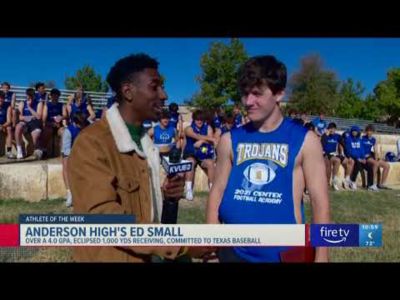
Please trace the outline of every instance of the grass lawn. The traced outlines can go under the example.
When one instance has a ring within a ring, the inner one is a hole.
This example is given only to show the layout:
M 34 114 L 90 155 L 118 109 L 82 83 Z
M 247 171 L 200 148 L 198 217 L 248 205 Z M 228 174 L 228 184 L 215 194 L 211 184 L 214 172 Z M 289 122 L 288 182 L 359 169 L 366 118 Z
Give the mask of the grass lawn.
M 331 248 L 330 255 L 332 262 L 400 262 L 400 191 L 394 190 L 392 191 L 382 191 L 375 193 L 364 191 L 353 192 L 349 191 L 330 193 L 332 218 L 335 223 L 383 223 L 383 247 L 379 248 Z M 24 248 L 0 248 L 0 262 L 71 262 L 71 252 L 69 248 L 60 247 L 48 248 L 22 247 Z M 19 213 L 68 213 L 72 211 L 65 207 L 64 199 L 46 200 L 35 203 L 31 203 L 20 200 L 0 200 L 0 223 L 17 223 Z M 197 193 L 194 202 L 182 200 L 180 206 L 179 223 L 193 224 L 198 223 L 204 223 L 205 218 L 204 214 L 206 201 L 208 193 Z M 306 211 L 307 223 L 310 223 L 311 210 L 310 205 L 306 202 Z

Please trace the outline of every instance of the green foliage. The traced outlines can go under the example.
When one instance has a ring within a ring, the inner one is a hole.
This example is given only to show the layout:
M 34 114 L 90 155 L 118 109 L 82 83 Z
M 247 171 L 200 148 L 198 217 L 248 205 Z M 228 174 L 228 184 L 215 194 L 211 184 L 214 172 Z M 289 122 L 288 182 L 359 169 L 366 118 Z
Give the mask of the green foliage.
M 77 70 L 75 76 L 66 77 L 65 81 L 65 85 L 66 89 L 74 90 L 81 86 L 87 91 L 102 92 L 108 92 L 108 86 L 106 82 L 102 80 L 101 75 L 96 73 L 94 69 L 88 65 L 84 65 L 81 69 Z
M 396 119 L 400 118 L 400 68 L 394 68 L 390 69 L 387 75 L 387 79 L 378 83 L 375 88 L 374 91 L 375 96 L 378 107 L 381 109 L 382 113 L 387 115 L 389 118 Z
M 338 105 L 339 99 L 337 91 L 339 84 L 335 73 L 324 69 L 322 60 L 320 56 L 315 54 L 305 57 L 301 61 L 301 65 L 300 70 L 294 73 L 289 80 L 289 87 L 291 91 L 289 99 L 290 106 L 295 108 L 298 110 L 307 112 L 310 114 L 317 114 L 321 111 L 328 115 L 334 115 L 336 112 L 336 108 Z
M 231 39 L 230 44 L 227 45 L 221 42 L 216 42 L 212 44 L 208 52 L 203 55 L 200 62 L 202 70 L 201 74 L 197 79 L 200 85 L 200 92 L 194 94 L 190 100 L 184 102 L 204 109 L 212 109 L 217 108 L 226 104 L 231 100 L 235 102 L 239 102 L 240 98 L 237 87 L 237 73 L 239 68 L 248 58 L 243 44 L 237 39 Z

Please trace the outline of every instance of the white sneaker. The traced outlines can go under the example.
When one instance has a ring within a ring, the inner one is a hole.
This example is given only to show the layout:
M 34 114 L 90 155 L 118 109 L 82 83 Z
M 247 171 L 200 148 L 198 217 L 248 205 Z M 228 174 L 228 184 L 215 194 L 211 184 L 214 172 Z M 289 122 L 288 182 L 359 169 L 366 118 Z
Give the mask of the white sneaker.
M 72 195 L 71 193 L 67 193 L 67 197 L 66 204 L 67 207 L 71 207 L 72 205 Z
M 36 149 L 33 154 L 34 157 L 38 160 L 40 160 L 42 157 L 43 153 L 40 149 Z
M 354 191 L 357 190 L 357 186 L 356 183 L 351 181 L 349 184 L 350 189 Z
M 375 184 L 368 187 L 368 191 L 372 191 L 375 192 L 379 191 L 376 185 Z
M 11 152 L 7 152 L 7 158 L 10 159 L 14 159 L 17 157 Z
M 345 190 L 349 188 L 348 182 L 345 180 L 343 180 L 342 183 L 343 190 L 344 188 Z
M 187 189 L 185 198 L 189 201 L 193 201 L 193 192 L 192 190 L 188 190 Z
M 17 155 L 17 157 L 15 158 L 19 159 L 23 159 L 24 157 L 22 152 L 18 152 Z
M 337 180 L 333 179 L 335 180 L 332 180 L 332 186 L 335 191 L 339 191 L 339 189 L 338 185 Z

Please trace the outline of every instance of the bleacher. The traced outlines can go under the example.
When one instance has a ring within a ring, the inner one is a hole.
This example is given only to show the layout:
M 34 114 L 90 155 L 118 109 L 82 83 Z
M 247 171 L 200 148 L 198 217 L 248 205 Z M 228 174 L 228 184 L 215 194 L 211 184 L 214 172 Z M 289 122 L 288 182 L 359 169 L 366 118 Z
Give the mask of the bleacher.
M 91 96 L 93 106 L 95 110 L 98 110 L 105 106 L 107 102 L 107 98 L 111 97 L 111 93 L 94 92 L 90 91 L 86 91 L 84 92 Z M 16 102 L 22 101 L 26 99 L 26 95 L 25 92 L 28 87 L 16 86 L 11 86 L 13 87 L 9 90 L 16 93 Z M 77 90 L 73 90 L 59 89 L 61 93 L 61 95 L 59 101 L 63 103 L 66 103 L 69 96 L 74 94 Z M 51 89 L 47 89 L 45 90 L 49 93 Z
M 360 126 L 359 127 L 363 130 L 368 124 L 372 124 L 374 127 L 376 132 L 378 133 L 387 134 L 391 134 L 400 135 L 400 128 L 395 128 L 394 126 L 390 126 L 386 124 L 379 123 L 375 123 L 369 120 L 355 119 L 347 119 L 335 117 L 330 117 L 326 116 L 325 119 L 327 123 L 333 122 L 336 123 L 338 131 L 339 130 L 345 130 L 349 128 L 354 125 Z M 318 116 L 314 115 L 307 115 L 308 119 L 311 121 Z

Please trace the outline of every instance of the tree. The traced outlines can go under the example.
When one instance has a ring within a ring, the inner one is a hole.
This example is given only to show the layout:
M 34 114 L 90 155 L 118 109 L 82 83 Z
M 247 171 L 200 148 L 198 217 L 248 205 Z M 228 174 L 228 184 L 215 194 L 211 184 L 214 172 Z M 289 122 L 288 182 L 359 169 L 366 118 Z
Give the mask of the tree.
M 363 119 L 377 121 L 381 121 L 380 118 L 382 117 L 383 113 L 379 106 L 379 104 L 375 96 L 373 95 L 368 95 L 364 101 L 361 103 L 363 104 L 361 108 L 360 115 L 356 117 Z
M 337 91 L 339 82 L 336 78 L 336 73 L 324 69 L 322 58 L 317 54 L 304 57 L 301 61 L 301 65 L 300 70 L 294 73 L 289 80 L 290 95 L 289 100 L 290 107 L 292 107 L 310 114 L 317 114 L 322 111 L 326 114 L 331 115 L 335 115 L 339 99 Z
M 365 89 L 359 81 L 355 82 L 350 78 L 341 83 L 339 90 L 339 99 L 338 104 L 336 110 L 336 116 L 344 118 L 363 118 L 363 114 L 365 113 L 364 106 L 365 104 L 363 100 L 362 95 L 364 93 Z
M 382 113 L 386 114 L 389 119 L 393 120 L 397 120 L 400 116 L 400 68 L 393 68 L 388 71 L 387 75 L 387 79 L 378 83 L 375 88 L 374 91 L 375 96 L 378 107 L 382 110 Z
M 102 80 L 101 74 L 96 74 L 95 70 L 89 65 L 85 65 L 85 66 L 78 70 L 76 72 L 75 76 L 66 77 L 65 81 L 65 85 L 66 89 L 74 90 L 81 85 L 86 91 L 103 92 L 108 92 L 108 86 L 106 82 Z
M 240 101 L 240 96 L 237 87 L 237 77 L 239 68 L 248 58 L 244 46 L 239 39 L 234 39 L 233 37 L 228 45 L 221 42 L 216 42 L 212 44 L 208 52 L 203 55 L 200 62 L 202 73 L 197 79 L 200 85 L 200 91 L 194 94 L 190 100 L 185 102 L 206 109 L 215 108 L 226 105 L 231 100 L 235 102 Z

